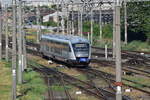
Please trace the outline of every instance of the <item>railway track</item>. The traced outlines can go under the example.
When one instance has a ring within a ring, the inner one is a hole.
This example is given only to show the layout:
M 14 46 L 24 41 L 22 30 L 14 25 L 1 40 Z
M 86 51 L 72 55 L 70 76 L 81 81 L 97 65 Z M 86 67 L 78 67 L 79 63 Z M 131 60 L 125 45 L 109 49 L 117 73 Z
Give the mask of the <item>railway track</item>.
M 134 66 L 134 67 L 129 65 L 125 63 L 122 63 L 122 69 L 123 71 L 128 73 L 128 72 L 134 75 L 139 75 L 150 78 L 150 75 L 149 68 L 147 67 L 143 69 L 141 67 L 141 70 L 138 66 Z M 115 68 L 115 62 L 113 61 L 101 60 L 103 61 L 95 59 L 91 62 L 94 63 L 104 66 L 111 67 Z
M 43 68 L 35 67 L 35 65 L 31 65 L 31 63 L 30 66 L 32 66 L 34 69 L 35 70 L 41 73 L 44 77 L 46 81 L 48 88 L 48 98 L 45 99 L 48 100 L 74 100 L 71 96 L 68 90 L 66 89 L 65 84 L 63 79 L 64 78 L 60 76 L 59 78 L 57 77 L 58 78 L 51 76 L 53 75 L 48 74 L 50 73 L 46 71 L 48 69 Z M 60 96 L 58 95 L 60 94 L 55 91 L 55 93 L 52 88 L 53 85 L 57 83 L 58 84 L 59 82 L 59 86 L 63 87 L 64 91 L 65 92 L 62 92 Z
M 123 69 L 125 71 L 129 71 L 135 74 L 141 75 L 146 77 L 150 77 L 149 75 L 150 73 L 144 70 L 141 70 L 137 68 L 129 66 L 124 66 Z M 131 82 L 135 84 L 139 84 L 143 87 L 150 88 L 149 86 L 135 82 L 130 80 L 124 79 L 125 80 Z M 103 64 L 107 65 L 111 65 L 112 68 L 112 65 L 116 64 L 113 62 L 109 62 L 109 63 L 106 61 L 107 62 L 103 61 Z M 39 56 L 40 54 L 39 52 L 39 55 L 38 52 L 37 50 L 36 52 L 34 52 L 36 55 L 37 55 L 38 53 Z M 94 61 L 97 63 L 102 63 L 99 61 Z M 141 89 L 139 89 L 135 87 L 129 86 L 130 87 L 135 88 L 139 90 Z M 141 90 L 142 91 L 145 92 L 149 93 L 149 92 Z M 33 52 L 32 50 L 31 49 L 32 54 Z M 115 77 L 114 75 L 113 77 Z M 108 77 L 108 79 L 109 79 L 109 78 Z
M 130 54 L 133 55 L 131 54 L 138 55 L 141 57 L 142 57 L 141 53 L 142 54 L 145 55 L 143 54 L 147 55 L 150 55 L 150 52 L 146 52 L 142 51 L 143 52 L 139 51 L 134 51 L 122 50 L 122 53 Z M 94 50 L 99 52 L 99 50 L 104 51 L 105 51 L 105 48 L 97 47 L 92 46 L 93 49 L 96 49 Z M 112 49 L 108 48 L 108 53 L 109 51 L 112 55 Z M 144 56 L 145 57 L 150 57 L 148 56 Z
M 115 100 L 115 93 L 113 93 L 109 91 L 105 90 L 101 88 L 97 88 L 95 85 L 87 83 L 87 82 L 79 80 L 80 79 L 75 78 L 64 73 L 58 71 L 54 69 L 48 68 L 46 66 L 40 65 L 40 67 L 35 67 L 37 66 L 29 65 L 31 66 L 35 69 L 40 71 L 40 72 L 44 73 L 48 75 L 52 75 L 56 78 L 60 80 L 64 80 L 61 82 L 66 82 L 84 91 L 90 95 L 92 95 L 98 98 L 99 99 L 104 100 L 108 100 L 112 99 L 110 100 Z
M 106 79 L 108 79 L 106 80 L 110 83 L 114 83 L 115 81 L 115 75 L 110 74 L 102 71 L 91 68 L 87 68 L 89 69 L 77 69 L 83 71 L 87 73 L 90 73 L 97 76 L 98 77 L 102 77 Z M 138 88 L 134 86 L 124 83 L 122 84 L 125 86 L 130 87 L 134 89 L 138 90 L 150 95 L 150 91 L 147 91 L 143 89 Z M 131 80 L 125 79 L 127 78 L 122 78 L 122 80 L 134 83 L 134 84 L 138 84 L 143 87 L 150 88 L 150 86 L 145 85 L 140 83 L 135 82 Z M 110 87 L 113 89 L 113 86 Z
M 41 54 L 39 53 L 37 48 L 28 48 L 27 51 L 35 55 L 41 56 Z M 144 90 L 132 86 L 127 86 L 142 91 L 142 92 L 147 93 L 149 94 L 150 93 Z M 85 89 L 85 88 L 83 88 L 81 86 L 75 86 L 81 89 Z M 101 98 L 103 97 L 104 99 L 105 97 L 103 93 L 101 94 L 101 96 L 100 96 Z M 38 46 L 38 44 L 32 46 L 37 47 Z M 96 88 L 96 90 L 98 91 L 98 90 L 101 90 L 102 91 L 101 89 Z M 128 69 L 126 69 L 128 71 L 131 70 L 131 68 Z M 139 70 L 140 72 L 144 72 L 145 71 Z M 147 86 L 142 85 L 143 87 L 147 87 Z M 48 82 L 51 80 L 49 78 L 47 80 L 49 80 Z M 109 78 L 106 78 L 108 82 Z M 89 92 L 88 90 L 86 90 L 88 94 Z M 135 68 L 132 68 L 132 69 L 137 70 Z M 70 83 L 70 84 L 74 85 L 73 83 Z M 93 95 L 96 95 L 96 94 L 92 93 Z M 67 82 L 66 80 L 63 81 Z M 68 81 L 68 84 L 70 81 Z M 29 44 L 28 46 L 31 45 Z M 147 74 L 149 74 L 149 72 Z M 110 62 L 113 63 L 113 62 Z M 112 65 L 112 64 L 109 64 Z M 111 80 L 114 81 L 114 80 Z M 71 100 L 71 99 L 68 99 Z M 106 93 L 106 94 L 108 94 Z M 50 96 L 50 97 L 52 97 Z M 101 97 L 101 96 L 103 96 Z M 107 63 L 108 64 L 108 63 Z M 137 73 L 138 74 L 138 73 Z M 144 75 L 144 74 L 143 75 Z M 106 75 L 107 76 L 107 75 Z M 148 77 L 149 77 L 149 76 Z M 57 78 L 57 77 L 56 78 Z M 130 80 L 129 80 L 130 81 Z M 136 84 L 136 83 L 135 83 Z M 96 86 L 95 86 L 96 87 Z M 148 88 L 149 88 L 149 87 Z M 51 93 L 51 92 L 50 92 Z M 52 95 L 52 94 L 51 94 Z M 97 96 L 98 97 L 98 96 Z M 51 99 L 50 100 L 51 100 Z
M 139 52 L 135 52 L 134 50 L 134 52 L 128 51 L 122 51 L 122 59 L 125 59 L 125 62 L 123 63 L 130 65 L 135 65 L 133 66 L 140 65 L 146 66 L 150 67 L 150 59 L 146 56 L 142 55 L 141 56 Z M 105 54 L 104 48 L 94 47 L 92 47 L 92 56 L 96 57 L 95 56 L 97 57 L 93 59 L 102 58 L 103 56 L 103 58 L 105 57 L 104 52 Z M 32 42 L 27 42 L 27 48 L 31 50 L 38 51 L 40 47 L 39 44 L 31 43 Z M 108 56 L 112 58 L 112 49 L 108 49 Z M 149 54 L 148 52 L 146 53 L 150 55 L 150 53 Z M 112 60 L 113 62 L 113 59 Z
M 125 59 L 129 61 L 127 63 L 131 64 L 129 65 L 143 64 L 147 66 L 150 66 L 150 62 L 149 64 L 150 60 L 150 52 L 146 52 L 134 51 L 130 51 L 122 50 L 121 55 L 122 55 L 122 59 Z M 105 54 L 104 56 L 105 52 L 105 49 L 104 48 L 96 47 L 92 47 L 92 55 L 94 56 L 101 57 L 105 57 Z M 112 49 L 108 49 L 108 56 L 112 58 Z

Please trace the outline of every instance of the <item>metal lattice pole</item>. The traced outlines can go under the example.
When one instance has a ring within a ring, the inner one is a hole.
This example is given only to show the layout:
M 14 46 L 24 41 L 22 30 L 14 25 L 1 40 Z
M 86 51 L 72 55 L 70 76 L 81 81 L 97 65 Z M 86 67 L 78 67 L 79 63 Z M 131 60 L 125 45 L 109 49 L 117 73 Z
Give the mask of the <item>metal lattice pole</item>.
M 12 36 L 13 40 L 12 38 L 13 45 L 12 43 L 13 46 L 12 47 L 12 80 L 13 78 L 12 87 L 12 100 L 16 100 L 16 61 L 17 63 L 16 56 L 16 32 L 17 34 L 16 25 L 16 0 L 13 0 L 12 4 L 13 3 L 12 7 L 13 5 L 13 35 L 12 33 L 13 37 Z

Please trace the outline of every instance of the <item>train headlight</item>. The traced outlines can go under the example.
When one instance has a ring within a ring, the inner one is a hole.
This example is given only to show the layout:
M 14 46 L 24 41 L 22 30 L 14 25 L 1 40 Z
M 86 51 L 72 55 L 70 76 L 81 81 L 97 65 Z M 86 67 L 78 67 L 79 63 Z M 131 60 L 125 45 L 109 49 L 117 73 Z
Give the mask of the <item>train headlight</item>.
M 82 62 L 86 62 L 87 60 L 87 58 L 80 58 L 79 61 Z

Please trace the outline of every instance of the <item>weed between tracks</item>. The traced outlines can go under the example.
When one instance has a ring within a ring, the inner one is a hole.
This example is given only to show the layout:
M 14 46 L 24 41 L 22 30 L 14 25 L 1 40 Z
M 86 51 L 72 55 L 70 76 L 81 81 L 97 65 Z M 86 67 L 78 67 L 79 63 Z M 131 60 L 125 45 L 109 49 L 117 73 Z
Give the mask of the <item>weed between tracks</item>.
M 1 62 L 0 63 L 0 100 L 10 100 L 11 98 L 11 74 L 10 63 L 8 63 L 4 61 L 3 61 Z
M 150 86 L 150 78 L 144 78 L 133 76 L 126 76 L 128 75 L 124 76 L 124 78 L 137 82 L 141 83 L 145 85 Z M 137 85 L 137 88 L 139 86 L 140 87 L 142 86 Z
M 46 94 L 47 88 L 45 84 L 43 79 L 42 79 L 40 74 L 34 71 L 31 70 L 25 73 L 24 74 L 24 79 L 26 82 L 26 83 L 19 85 L 18 84 L 17 91 L 19 92 L 17 92 L 19 96 L 18 95 L 18 100 L 44 100 L 45 97 L 44 96 L 45 92 Z
M 79 72 L 73 68 L 61 67 L 55 67 L 60 65 L 55 63 L 51 64 L 48 64 L 47 60 L 44 59 L 40 57 L 28 55 L 28 57 L 34 61 L 35 62 L 46 66 L 51 68 L 55 68 L 60 71 L 69 75 L 77 78 L 81 80 L 86 81 L 87 79 L 88 78 L 84 75 L 83 75 Z M 72 98 L 74 98 L 76 100 L 98 100 L 98 99 L 92 96 L 90 96 L 85 93 L 79 89 L 71 85 L 67 84 L 65 86 L 66 88 L 69 92 Z M 59 92 L 64 91 L 64 89 L 61 85 L 55 84 L 54 84 L 49 88 L 56 92 L 58 91 Z M 79 93 L 78 95 L 78 92 L 81 92 L 81 94 Z
M 135 100 L 140 100 L 140 97 L 144 96 L 145 94 L 142 92 L 138 90 L 133 89 L 125 86 L 123 86 L 123 91 L 124 91 L 123 94 L 126 95 L 127 95 Z M 145 77 L 141 77 L 134 75 L 136 76 L 132 75 L 134 76 L 127 75 L 123 75 L 123 78 L 130 80 L 135 82 L 140 83 L 144 85 L 150 86 L 150 79 Z M 115 75 L 115 71 L 116 72 L 114 68 L 110 67 L 101 66 L 99 65 L 93 64 L 95 68 L 99 69 L 101 71 L 109 73 Z M 124 83 L 129 85 L 132 86 L 133 86 L 137 88 L 143 89 L 149 91 L 149 88 L 143 87 L 142 85 L 138 84 L 137 84 L 123 80 Z M 131 92 L 125 92 L 124 90 L 127 89 L 131 89 Z M 141 100 L 143 100 L 142 98 Z

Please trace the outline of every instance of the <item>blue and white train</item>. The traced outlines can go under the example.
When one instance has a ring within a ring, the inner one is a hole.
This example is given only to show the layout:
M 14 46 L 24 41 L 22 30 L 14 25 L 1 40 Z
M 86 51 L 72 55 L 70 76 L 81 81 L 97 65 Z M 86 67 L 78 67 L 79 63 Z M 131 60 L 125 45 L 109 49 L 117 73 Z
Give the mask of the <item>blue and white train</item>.
M 43 56 L 46 56 L 50 58 L 65 62 L 72 65 L 82 66 L 86 66 L 90 63 L 91 55 L 91 48 L 90 43 L 87 39 L 79 37 L 80 36 L 70 36 L 69 34 L 69 36 L 57 34 L 58 35 L 49 34 L 47 35 L 43 35 L 41 36 L 40 47 L 40 52 L 41 52 Z

